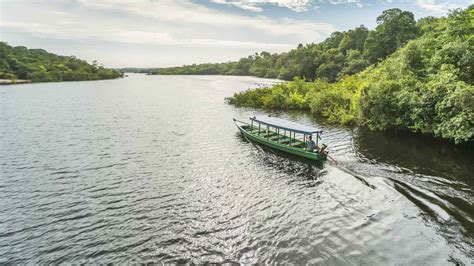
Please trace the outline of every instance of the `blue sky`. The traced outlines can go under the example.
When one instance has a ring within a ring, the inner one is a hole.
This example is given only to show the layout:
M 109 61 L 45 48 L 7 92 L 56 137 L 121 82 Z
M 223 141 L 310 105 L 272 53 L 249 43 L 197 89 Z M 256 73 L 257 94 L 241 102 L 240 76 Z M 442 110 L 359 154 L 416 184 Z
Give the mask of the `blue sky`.
M 157 67 L 209 62 L 225 62 L 262 51 L 275 52 L 289 51 L 299 43 L 321 42 L 334 31 L 343 31 L 363 24 L 370 28 L 376 27 L 375 19 L 383 10 L 396 7 L 413 12 L 417 19 L 426 16 L 444 16 L 452 8 L 464 8 L 474 3 L 474 0 L 274 0 L 20 0 L 0 0 L 0 40 L 15 46 L 21 45 L 30 48 L 42 48 L 55 53 L 66 55 L 73 55 L 89 61 L 96 60 L 110 67 Z

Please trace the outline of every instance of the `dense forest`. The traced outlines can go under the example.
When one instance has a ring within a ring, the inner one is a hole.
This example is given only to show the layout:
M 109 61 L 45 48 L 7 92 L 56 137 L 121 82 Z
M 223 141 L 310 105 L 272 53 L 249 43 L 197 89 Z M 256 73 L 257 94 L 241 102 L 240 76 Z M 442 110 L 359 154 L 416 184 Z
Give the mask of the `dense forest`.
M 4 42 L 0 42 L 0 79 L 8 79 L 14 82 L 18 79 L 27 80 L 34 82 L 67 81 L 96 80 L 103 79 L 110 79 L 122 77 L 123 73 L 119 71 L 105 68 L 101 66 L 95 61 L 92 65 L 83 60 L 77 58 L 73 56 L 62 56 L 50 53 L 41 49 L 28 49 L 22 46 L 13 47 Z
M 153 74 L 210 74 L 233 75 L 250 75 L 268 78 L 277 78 L 285 80 L 290 80 L 297 76 L 308 80 L 321 79 L 331 82 L 338 80 L 345 76 L 357 73 L 364 69 L 368 66 L 385 58 L 408 41 L 417 37 L 421 34 L 420 25 L 435 18 L 426 18 L 417 24 L 412 13 L 395 8 L 384 11 L 377 19 L 378 26 L 373 30 L 369 30 L 362 25 L 349 31 L 332 33 L 330 37 L 320 43 L 301 45 L 287 53 L 275 54 L 264 52 L 240 59 L 239 61 L 216 64 L 203 64 L 169 68 L 159 68 L 151 71 L 144 70 Z
M 254 89 L 235 94 L 227 99 L 229 103 L 239 106 L 310 110 L 313 114 L 326 118 L 330 122 L 341 124 L 362 125 L 374 130 L 400 130 L 411 131 L 451 140 L 457 143 L 472 141 L 474 137 L 474 44 L 474 30 L 473 26 L 474 6 L 472 5 L 465 10 L 454 10 L 446 17 L 436 18 L 428 17 L 415 22 L 411 13 L 393 9 L 385 11 L 377 19 L 378 26 L 371 32 L 361 28 L 343 33 L 336 33 L 320 44 L 301 47 L 288 53 L 296 56 L 300 52 L 309 52 L 305 60 L 301 58 L 294 62 L 296 68 L 292 75 L 311 79 L 315 78 L 314 82 L 306 82 L 301 78 L 295 78 L 292 82 L 282 83 L 272 87 Z M 286 70 L 279 69 L 279 77 L 288 78 L 292 76 L 281 76 Z

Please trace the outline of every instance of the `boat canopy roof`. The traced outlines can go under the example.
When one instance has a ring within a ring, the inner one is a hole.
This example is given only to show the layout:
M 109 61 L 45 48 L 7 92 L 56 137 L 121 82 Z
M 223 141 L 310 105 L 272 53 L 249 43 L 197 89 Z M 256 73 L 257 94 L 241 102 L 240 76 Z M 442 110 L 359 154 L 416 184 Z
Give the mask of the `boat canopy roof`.
M 276 117 L 264 116 L 255 116 L 250 118 L 251 120 L 264 124 L 289 131 L 298 133 L 310 135 L 316 133 L 321 134 L 323 131 L 319 129 L 309 126 L 304 125 L 290 121 L 282 119 Z

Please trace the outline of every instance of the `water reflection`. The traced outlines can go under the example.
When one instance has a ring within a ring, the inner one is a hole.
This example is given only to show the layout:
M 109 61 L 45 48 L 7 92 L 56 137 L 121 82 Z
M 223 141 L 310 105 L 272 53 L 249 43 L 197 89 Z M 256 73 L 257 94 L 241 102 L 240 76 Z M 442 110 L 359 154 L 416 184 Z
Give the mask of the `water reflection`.
M 437 176 L 443 177 L 447 179 L 461 181 L 470 186 L 474 186 L 474 179 L 471 177 L 474 172 L 474 143 L 459 145 L 455 145 L 448 142 L 414 134 L 399 132 L 374 132 L 360 127 L 354 134 L 354 144 L 360 156 L 364 158 L 373 159 L 379 162 L 395 165 L 410 170 L 419 174 Z
M 354 135 L 354 144 L 360 161 L 368 161 L 373 164 L 387 165 L 392 173 L 384 175 L 393 182 L 395 189 L 421 209 L 425 219 L 433 224 L 450 243 L 460 245 L 468 254 L 472 247 L 471 239 L 474 235 L 474 207 L 472 203 L 474 199 L 474 194 L 472 188 L 474 184 L 473 174 L 474 170 L 474 163 L 473 143 L 458 145 L 424 136 L 402 132 L 374 132 L 360 127 Z
M 402 195 L 418 207 L 427 223 L 434 227 L 453 245 L 457 245 L 468 254 L 472 248 L 472 239 L 474 235 L 474 207 L 472 203 L 474 199 L 473 191 L 474 181 L 472 174 L 474 170 L 474 143 L 459 145 L 430 137 L 404 132 L 376 132 L 363 128 L 338 128 L 324 122 L 325 121 L 299 111 L 284 112 L 280 111 L 271 111 L 271 115 L 285 118 L 297 122 L 313 125 L 317 125 L 325 131 L 323 135 L 323 142 L 330 143 L 330 149 L 340 162 L 332 165 L 347 173 L 371 189 L 377 189 L 370 177 L 379 176 L 384 178 Z M 273 159 L 263 161 L 267 164 L 272 161 L 276 162 L 272 166 L 290 175 L 301 176 L 305 174 L 290 163 L 290 168 L 282 161 Z M 263 147 L 270 152 L 277 155 L 281 158 L 290 158 L 295 162 L 303 159 Z M 323 165 L 317 165 L 318 169 L 315 173 L 308 172 L 306 177 L 322 175 L 327 171 Z M 309 164 L 306 169 L 310 169 L 313 164 Z
M 0 264 L 35 264 L 85 262 L 246 263 L 317 264 L 445 264 L 449 261 L 468 262 L 472 248 L 472 182 L 470 178 L 472 154 L 453 151 L 451 147 L 400 137 L 334 127 L 301 112 L 277 112 L 226 105 L 222 100 L 237 90 L 244 90 L 266 80 L 248 77 L 130 75 L 125 79 L 107 81 L 33 84 L 0 89 L 5 105 L 1 107 L 0 132 L 4 145 L 0 149 L 1 171 L 0 184 Z M 340 163 L 318 163 L 247 142 L 232 122 L 232 117 L 244 119 L 250 116 L 270 114 L 301 123 L 321 127 L 324 131 L 323 142 L 329 144 L 331 153 Z
M 268 147 L 257 143 L 252 142 L 239 133 L 236 133 L 236 138 L 243 143 L 247 144 L 259 152 L 252 153 L 253 158 L 263 165 L 277 170 L 285 175 L 292 176 L 292 180 L 289 180 L 289 182 L 297 181 L 309 187 L 312 187 L 320 183 L 320 178 L 328 172 L 324 167 L 324 162 L 319 161 L 315 161 L 290 154 L 277 150 Z

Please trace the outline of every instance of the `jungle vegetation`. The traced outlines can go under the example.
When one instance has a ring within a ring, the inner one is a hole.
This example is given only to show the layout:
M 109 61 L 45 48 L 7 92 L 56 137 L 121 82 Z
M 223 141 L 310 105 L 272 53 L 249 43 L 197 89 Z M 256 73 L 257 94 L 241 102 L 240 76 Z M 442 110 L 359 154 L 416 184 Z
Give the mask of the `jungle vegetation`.
M 151 71 L 152 74 L 192 74 L 201 75 L 205 74 L 234 75 L 251 75 L 260 77 L 290 80 L 297 76 L 309 80 L 321 79 L 333 82 L 345 76 L 354 74 L 359 72 L 368 66 L 386 57 L 402 46 L 409 40 L 413 39 L 420 35 L 420 31 L 412 13 L 395 8 L 384 11 L 377 19 L 378 26 L 373 30 L 369 30 L 363 25 L 344 32 L 333 32 L 329 38 L 320 43 L 299 44 L 297 48 L 282 54 L 263 52 L 243 58 L 236 62 L 212 64 L 187 65 L 182 67 L 160 68 Z
M 474 137 L 474 26 L 474 5 L 464 10 L 454 10 L 446 17 L 437 18 L 429 17 L 421 19 L 415 23 L 412 15 L 395 9 L 387 10 L 377 19 L 378 25 L 373 31 L 368 31 L 365 38 L 358 39 L 349 37 L 351 31 L 335 34 L 321 44 L 298 48 L 289 53 L 297 54 L 309 50 L 318 52 L 308 54 L 302 62 L 309 62 L 308 66 L 295 70 L 292 82 L 282 83 L 271 87 L 253 89 L 238 93 L 227 99 L 229 103 L 239 106 L 307 110 L 318 116 L 326 118 L 329 122 L 346 125 L 362 125 L 374 130 L 399 130 L 416 132 L 450 140 L 456 143 L 472 141 Z M 358 27 L 353 33 L 357 30 L 360 34 L 366 31 Z M 327 61 L 325 55 L 332 55 L 331 59 Z M 291 77 L 281 75 L 281 68 L 277 77 Z M 296 69 L 302 65 L 295 64 Z M 307 82 L 308 78 L 315 81 Z
M 72 56 L 62 56 L 50 53 L 42 49 L 29 49 L 23 46 L 13 47 L 4 42 L 0 42 L 0 79 L 11 79 L 14 83 L 16 79 L 29 80 L 33 82 L 72 81 L 111 79 L 122 77 L 123 73 L 119 71 L 105 68 L 95 61 L 91 65 L 85 61 Z

